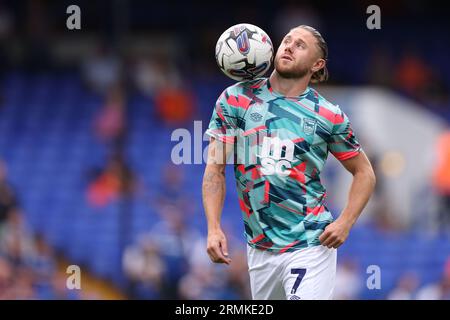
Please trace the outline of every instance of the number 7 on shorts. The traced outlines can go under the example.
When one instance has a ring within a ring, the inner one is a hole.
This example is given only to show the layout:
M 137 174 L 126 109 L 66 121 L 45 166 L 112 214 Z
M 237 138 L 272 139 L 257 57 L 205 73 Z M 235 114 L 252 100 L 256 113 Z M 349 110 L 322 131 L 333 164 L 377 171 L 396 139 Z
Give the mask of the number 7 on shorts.
M 294 284 L 291 291 L 291 294 L 295 294 L 306 272 L 306 269 L 301 269 L 303 268 L 298 269 L 296 268 L 292 268 L 291 270 L 291 274 L 296 274 L 298 275 Z

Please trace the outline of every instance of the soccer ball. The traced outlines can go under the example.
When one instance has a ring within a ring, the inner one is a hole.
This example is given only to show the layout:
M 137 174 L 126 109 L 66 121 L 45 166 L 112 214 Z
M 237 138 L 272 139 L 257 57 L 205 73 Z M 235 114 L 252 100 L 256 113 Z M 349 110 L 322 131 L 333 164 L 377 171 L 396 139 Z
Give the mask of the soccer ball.
M 272 43 L 268 35 L 260 28 L 254 25 L 246 23 L 242 23 L 233 26 L 227 29 L 219 38 L 216 45 L 215 53 L 215 57 L 218 65 L 224 74 L 236 81 L 250 80 L 263 75 L 267 72 L 271 65 L 274 51 Z

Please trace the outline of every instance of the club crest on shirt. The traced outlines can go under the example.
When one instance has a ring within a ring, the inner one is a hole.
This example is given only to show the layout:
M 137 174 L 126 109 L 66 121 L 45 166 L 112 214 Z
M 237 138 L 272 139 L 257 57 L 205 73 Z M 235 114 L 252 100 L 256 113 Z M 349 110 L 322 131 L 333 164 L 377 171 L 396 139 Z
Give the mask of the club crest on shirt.
M 303 130 L 306 136 L 307 135 L 311 135 L 315 133 L 316 128 L 317 120 L 312 118 L 304 118 L 303 121 Z

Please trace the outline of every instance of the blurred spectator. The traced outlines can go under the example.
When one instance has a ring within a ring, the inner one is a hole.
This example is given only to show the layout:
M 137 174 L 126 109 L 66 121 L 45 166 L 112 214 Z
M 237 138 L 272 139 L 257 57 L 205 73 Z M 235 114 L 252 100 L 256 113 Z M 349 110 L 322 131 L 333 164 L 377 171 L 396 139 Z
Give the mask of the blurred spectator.
M 196 254 L 194 250 L 196 242 L 202 237 L 188 225 L 182 213 L 179 209 L 172 205 L 160 209 L 161 221 L 154 226 L 148 233 L 141 235 L 137 243 L 130 246 L 125 250 L 123 258 L 123 269 L 130 281 L 130 295 L 139 298 L 156 298 L 175 299 L 179 298 L 178 287 L 179 282 L 183 275 L 187 273 L 189 269 L 190 258 Z
M 441 280 L 436 283 L 430 284 L 420 289 L 417 293 L 416 299 L 421 300 L 450 300 L 450 258 L 448 258 L 443 271 L 443 275 Z
M 185 215 L 190 215 L 194 209 L 194 204 L 190 201 L 189 196 L 190 192 L 186 189 L 185 184 L 185 174 L 182 167 L 171 164 L 168 164 L 163 168 L 162 175 L 157 191 L 155 202 L 159 208 L 163 208 L 166 206 L 172 205 L 183 209 Z
M 126 127 L 125 110 L 125 99 L 123 89 L 118 83 L 108 91 L 105 104 L 95 119 L 95 130 L 97 135 L 100 140 L 108 144 L 112 144 L 116 148 L 120 146 L 124 136 Z
M 188 271 L 189 263 L 189 258 L 193 253 L 193 244 L 201 239 L 201 235 L 190 225 L 182 207 L 177 207 L 173 205 L 169 205 L 160 209 L 159 213 L 162 219 L 149 231 L 149 235 L 153 237 L 154 242 L 160 249 L 161 255 L 167 266 L 167 283 L 165 297 L 170 299 L 177 298 L 177 294 L 178 283 L 182 276 Z
M 50 299 L 54 298 L 52 279 L 57 271 L 56 264 L 56 258 L 52 250 L 40 235 L 34 238 L 23 219 L 23 215 L 18 209 L 10 210 L 7 221 L 2 226 L 0 232 L 0 299 Z
M 51 296 L 46 296 L 42 299 L 63 300 L 76 300 L 80 299 L 91 298 L 92 294 L 85 292 L 82 290 L 69 290 L 66 284 L 67 278 L 67 274 L 61 271 L 52 273 L 51 284 Z M 98 300 L 98 297 L 93 296 L 93 298 Z
M 5 221 L 10 211 L 14 209 L 17 205 L 17 198 L 15 193 L 13 189 L 7 180 L 7 170 L 6 165 L 0 158 L 0 225 Z
M 436 152 L 437 156 L 436 165 L 434 166 L 433 179 L 433 184 L 439 197 L 439 207 L 438 212 L 439 222 L 439 226 L 444 228 L 450 228 L 450 130 L 448 130 L 439 135 L 436 145 Z
M 229 234 L 228 241 L 228 245 L 230 249 L 231 264 L 228 266 L 212 264 L 206 252 L 206 238 L 200 237 L 192 245 L 188 259 L 189 263 L 189 270 L 180 280 L 178 286 L 178 292 L 181 299 L 193 299 L 197 300 L 202 299 L 251 299 L 246 252 L 233 248 L 238 248 L 241 243 L 241 239 L 236 239 L 232 230 L 224 233 Z M 224 222 L 224 230 L 229 230 L 229 225 Z
M 34 240 L 35 248 L 35 252 L 31 260 L 30 266 L 33 272 L 33 286 L 37 293 L 40 298 L 52 298 L 54 294 L 53 289 L 52 279 L 57 270 L 56 262 L 54 254 L 52 249 L 47 243 L 41 234 L 36 235 Z
M 161 298 L 161 293 L 165 290 L 163 289 L 164 281 L 164 277 L 166 273 L 166 266 L 160 255 L 159 249 L 152 239 L 145 234 L 138 239 L 137 243 L 133 244 L 126 248 L 123 257 L 123 270 L 130 283 L 129 294 L 131 298 L 142 299 L 157 299 Z
M 34 246 L 33 237 L 26 223 L 25 223 L 23 215 L 19 209 L 15 208 L 9 212 L 7 219 L 0 229 L 0 251 L 7 257 L 14 268 L 26 265 L 28 265 L 34 254 Z
M 1 255 L 0 256 L 0 300 L 4 300 L 13 299 L 14 297 L 12 293 L 12 289 L 14 284 L 13 267 L 7 259 Z
M 179 280 L 178 293 L 180 299 L 193 300 L 223 299 L 223 292 L 226 287 L 226 277 L 223 276 L 224 270 L 218 271 L 214 269 L 213 265 L 210 264 L 201 269 L 191 269 Z
M 19 300 L 27 300 L 39 298 L 36 293 L 33 287 L 33 276 L 30 269 L 24 267 L 20 267 L 15 270 L 15 275 L 14 279 L 15 279 L 13 290 L 14 299 Z
M 187 88 L 187 87 L 170 85 L 170 86 L 165 87 L 158 91 L 155 97 L 156 114 L 165 124 L 171 126 L 182 125 L 184 124 L 193 118 L 195 111 L 195 103 L 194 93 Z
M 407 272 L 401 276 L 396 285 L 387 296 L 387 300 L 411 300 L 415 299 L 415 294 L 419 284 L 419 280 L 416 274 L 411 272 Z
M 91 90 L 102 95 L 106 93 L 121 80 L 121 71 L 122 65 L 121 61 L 113 51 L 103 44 L 99 46 L 93 56 L 87 58 L 82 65 L 82 72 L 85 82 Z
M 248 267 L 246 255 L 246 252 L 240 251 L 231 252 L 232 261 L 229 267 L 227 275 L 228 298 L 238 300 L 247 300 L 251 299 L 250 284 L 248 273 Z
M 194 94 L 182 79 L 174 64 L 167 58 L 162 56 L 158 56 L 152 61 L 147 62 L 144 69 L 138 73 L 139 77 L 134 79 L 139 89 L 143 89 L 143 93 L 153 94 L 155 106 L 156 116 L 160 118 L 166 125 L 172 126 L 181 125 L 192 119 L 196 110 L 196 103 Z
M 102 207 L 107 205 L 122 196 L 129 196 L 137 190 L 137 180 L 135 175 L 125 161 L 121 154 L 114 154 L 109 160 L 105 169 L 98 173 L 88 186 L 87 195 L 88 202 L 93 206 Z
M 393 211 L 387 187 L 386 175 L 381 169 L 382 156 L 370 150 L 370 142 L 366 142 L 366 151 L 371 162 L 375 175 L 377 178 L 377 182 L 368 207 L 371 219 L 375 228 L 377 228 L 381 231 L 397 231 L 401 229 L 401 224 L 396 215 Z
M 221 299 L 221 293 L 225 288 L 225 283 L 224 270 L 219 271 L 222 266 L 212 264 L 206 252 L 206 238 L 200 236 L 196 241 L 191 244 L 192 246 L 190 253 L 187 257 L 188 265 L 188 269 L 183 276 L 179 279 L 178 284 L 177 292 L 180 299 L 196 300 L 207 299 Z M 223 273 L 219 276 L 217 275 L 218 271 Z
M 246 257 L 246 253 L 237 251 L 231 252 L 232 262 L 228 267 L 212 264 L 206 254 L 205 248 L 207 243 L 204 240 L 200 247 L 197 248 L 197 254 L 202 253 L 204 257 L 208 260 L 201 266 L 195 263 L 190 266 L 189 271 L 179 280 L 178 292 L 181 299 L 199 300 L 208 299 L 219 299 L 246 300 L 251 299 L 250 288 L 250 282 L 248 276 L 248 267 Z
M 138 58 L 133 67 L 131 77 L 134 84 L 139 91 L 148 97 L 152 97 L 156 96 L 157 92 L 167 87 L 173 86 L 178 87 L 181 83 L 181 79 L 178 71 L 173 64 L 172 64 L 165 58 L 161 56 L 158 57 Z
M 423 101 L 423 97 L 426 87 L 431 80 L 432 74 L 430 69 L 426 62 L 417 55 L 412 53 L 406 53 L 402 58 L 396 68 L 395 73 L 395 82 L 401 91 L 414 98 Z
M 358 267 L 356 262 L 348 258 L 342 259 L 340 264 L 337 265 L 336 278 L 336 283 L 334 291 L 334 300 L 351 300 L 358 299 L 359 294 L 362 288 L 362 284 L 365 282 L 360 278 L 360 275 L 358 271 Z

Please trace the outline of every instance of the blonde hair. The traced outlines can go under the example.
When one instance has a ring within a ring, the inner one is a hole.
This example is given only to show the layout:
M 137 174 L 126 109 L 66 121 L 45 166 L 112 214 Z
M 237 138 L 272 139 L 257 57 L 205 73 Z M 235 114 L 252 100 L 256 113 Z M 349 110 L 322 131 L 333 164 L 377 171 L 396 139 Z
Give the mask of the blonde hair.
M 293 29 L 301 28 L 308 31 L 314 36 L 317 41 L 317 44 L 321 54 L 321 58 L 325 60 L 325 63 L 328 61 L 328 47 L 324 39 L 320 33 L 314 28 L 310 26 L 306 25 L 301 25 Z M 327 81 L 329 77 L 329 73 L 326 64 L 324 66 L 324 67 L 317 71 L 312 74 L 311 81 L 313 83 L 318 83 Z

